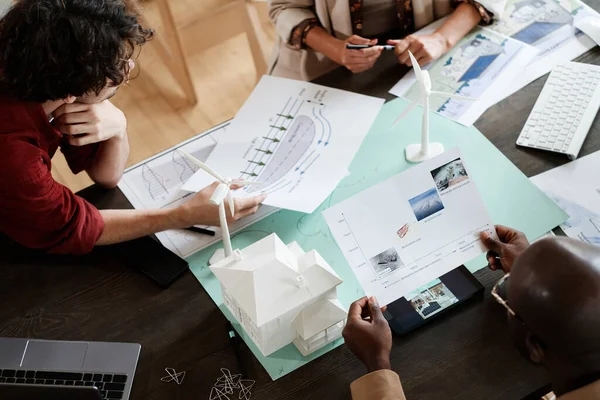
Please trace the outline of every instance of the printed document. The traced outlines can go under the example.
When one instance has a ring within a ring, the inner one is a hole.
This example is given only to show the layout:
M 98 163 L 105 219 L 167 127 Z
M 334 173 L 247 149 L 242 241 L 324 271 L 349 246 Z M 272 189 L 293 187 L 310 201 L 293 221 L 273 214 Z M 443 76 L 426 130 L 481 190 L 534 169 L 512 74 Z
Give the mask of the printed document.
M 261 182 L 236 191 L 233 195 L 246 197 L 267 194 L 266 205 L 308 213 L 312 213 L 331 193 L 342 179 L 347 175 L 349 166 L 384 103 L 383 99 L 366 96 L 304 82 L 268 76 L 264 76 L 229 126 L 226 134 L 219 138 L 219 143 L 207 160 L 207 164 L 221 176 Z M 184 185 L 183 190 L 198 191 L 213 180 L 208 174 L 200 170 Z
M 595 42 L 573 26 L 577 21 L 590 16 L 600 18 L 600 14 L 578 0 L 508 0 L 503 16 L 487 28 L 534 47 L 540 51 L 532 61 L 514 80 L 508 81 L 497 97 L 496 101 L 500 101 L 522 88 L 536 79 L 548 73 L 557 65 L 574 59 L 596 46 Z
M 588 17 L 600 18 L 600 14 L 579 0 L 507 0 L 504 14 L 488 27 L 477 27 L 441 58 L 422 67 L 430 72 L 434 90 L 478 98 L 478 102 L 432 97 L 434 109 L 443 116 L 465 125 L 471 125 L 491 106 L 504 99 L 538 78 L 550 72 L 557 64 L 574 59 L 596 46 L 595 42 L 574 26 L 576 22 Z M 415 97 L 414 72 L 410 71 L 390 90 L 391 94 L 411 100 Z M 443 23 L 443 19 L 421 29 L 416 35 L 430 34 Z
M 213 135 L 220 137 L 226 134 L 227 123 L 205 133 L 201 134 L 191 139 L 133 166 L 126 171 L 119 185 L 120 189 L 135 209 L 159 209 L 174 208 L 190 200 L 195 194 L 181 190 L 182 185 L 198 170 L 197 166 L 185 158 L 177 149 L 181 149 L 202 161 L 206 160 L 215 147 L 217 142 Z M 220 229 L 215 227 L 209 227 L 217 233 L 214 237 L 180 229 L 164 231 L 156 234 L 162 245 L 181 257 L 185 258 L 221 240 Z M 230 225 L 230 231 L 234 233 L 277 211 L 274 207 L 262 206 L 256 214 Z
M 492 105 L 497 101 L 497 93 L 504 91 L 507 83 L 513 81 L 534 58 L 538 54 L 538 50 L 531 46 L 484 28 L 477 27 L 463 38 L 457 45 L 439 59 L 425 66 L 431 76 L 432 90 L 475 98 L 478 101 L 460 100 L 441 95 L 430 96 L 431 109 L 441 115 L 464 125 L 470 126 Z M 421 94 L 412 69 L 390 90 L 391 94 L 411 100 L 417 99 Z M 431 26 L 424 28 L 425 33 L 431 31 Z M 433 26 L 441 25 L 439 21 Z
M 495 236 L 495 230 L 481 198 L 458 149 L 453 150 L 413 167 L 334 206 L 323 212 L 334 238 L 367 295 L 376 295 L 381 305 L 386 305 L 471 260 L 486 251 L 479 237 L 480 232 L 486 231 Z
M 569 219 L 559 227 L 570 237 L 588 243 L 600 246 L 600 183 L 597 178 L 597 173 L 600 169 L 600 151 L 589 155 L 531 178 L 531 181 L 535 184 L 553 200 L 569 215 Z

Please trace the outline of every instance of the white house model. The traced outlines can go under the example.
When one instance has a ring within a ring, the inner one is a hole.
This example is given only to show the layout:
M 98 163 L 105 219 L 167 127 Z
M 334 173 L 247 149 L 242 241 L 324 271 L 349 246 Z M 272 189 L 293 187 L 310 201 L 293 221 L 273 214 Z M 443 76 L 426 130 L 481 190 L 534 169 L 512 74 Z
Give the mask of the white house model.
M 337 299 L 337 286 L 343 281 L 316 251 L 304 252 L 295 241 L 287 247 L 275 233 L 220 261 L 210 267 L 221 284 L 224 303 L 263 354 L 267 356 L 293 342 L 300 352 L 306 356 L 340 337 L 347 318 L 347 312 Z

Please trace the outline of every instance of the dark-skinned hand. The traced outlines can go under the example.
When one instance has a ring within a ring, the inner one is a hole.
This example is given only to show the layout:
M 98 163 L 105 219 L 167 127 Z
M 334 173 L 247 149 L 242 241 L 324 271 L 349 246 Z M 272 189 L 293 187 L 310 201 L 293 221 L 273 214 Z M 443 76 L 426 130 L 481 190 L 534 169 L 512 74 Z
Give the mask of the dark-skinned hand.
M 377 301 L 374 297 L 369 298 L 365 297 L 356 301 L 350 306 L 347 323 L 344 329 L 343 334 L 346 344 L 353 354 L 364 363 L 369 372 L 385 369 L 391 369 L 389 357 L 392 345 L 392 336 L 390 328 Z
M 489 264 L 489 268 L 494 271 L 500 269 L 506 273 L 510 273 L 515 260 L 524 250 L 528 248 L 530 244 L 526 237 L 522 232 L 500 225 L 496 225 L 495 227 L 499 240 L 495 239 L 485 232 L 481 233 L 481 240 L 489 250 L 486 256 Z

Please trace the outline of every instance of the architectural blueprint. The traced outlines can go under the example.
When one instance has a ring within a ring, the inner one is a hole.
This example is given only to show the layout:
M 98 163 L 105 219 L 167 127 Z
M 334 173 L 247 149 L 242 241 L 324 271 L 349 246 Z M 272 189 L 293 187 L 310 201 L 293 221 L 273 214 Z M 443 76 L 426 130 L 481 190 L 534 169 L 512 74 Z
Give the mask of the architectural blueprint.
M 227 123 L 215 128 L 209 132 L 203 133 L 177 146 L 163 152 L 128 169 L 119 184 L 120 189 L 136 209 L 160 209 L 177 207 L 191 198 L 194 194 L 181 190 L 182 185 L 199 169 L 191 163 L 176 150 L 181 149 L 191 154 L 198 159 L 205 161 L 216 146 L 216 142 L 212 135 L 226 129 Z M 216 231 L 216 236 L 212 237 L 184 230 L 173 230 L 157 233 L 157 237 L 164 246 L 179 256 L 184 258 L 221 240 L 219 228 L 209 228 Z M 273 207 L 264 206 L 253 216 L 231 225 L 230 230 L 234 233 L 276 211 Z
M 590 16 L 600 18 L 600 14 L 578 0 L 508 0 L 503 16 L 488 28 L 537 48 L 539 52 L 526 69 L 511 82 L 497 99 L 499 101 L 523 87 L 529 83 L 552 70 L 558 63 L 574 59 L 592 48 L 596 45 L 593 40 L 574 27 L 575 21 Z
M 211 167 L 226 177 L 254 180 L 261 183 L 236 191 L 236 196 L 254 196 L 260 194 L 268 194 L 265 204 L 307 213 L 313 212 L 327 197 L 347 174 L 350 164 L 385 100 L 334 89 L 309 83 L 268 76 L 264 76 L 228 128 L 228 134 L 220 140 L 207 162 Z M 184 190 L 197 192 L 211 180 L 203 171 L 195 174 L 184 186 Z
M 431 97 L 431 109 L 450 119 L 465 125 L 472 125 L 488 107 L 496 102 L 498 92 L 502 92 L 507 83 L 514 79 L 536 55 L 538 51 L 534 48 L 528 45 L 492 31 L 481 28 L 475 28 L 447 53 L 439 59 L 427 66 L 432 82 L 432 89 L 436 91 L 447 92 L 478 99 L 478 101 L 459 100 L 441 96 Z M 410 100 L 416 100 L 419 95 L 419 89 L 413 74 L 409 73 L 398 82 L 390 92 L 395 95 L 404 97 Z

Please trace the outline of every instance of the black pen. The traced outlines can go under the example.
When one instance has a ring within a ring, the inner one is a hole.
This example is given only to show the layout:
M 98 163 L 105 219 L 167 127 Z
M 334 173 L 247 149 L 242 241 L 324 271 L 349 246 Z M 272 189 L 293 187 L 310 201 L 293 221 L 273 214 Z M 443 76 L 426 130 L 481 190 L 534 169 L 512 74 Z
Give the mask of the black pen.
M 216 234 L 216 232 L 208 229 L 198 228 L 200 227 L 191 226 L 193 227 L 185 228 L 183 229 L 185 230 L 210 236 L 215 236 Z
M 247 378 L 247 374 L 244 363 L 243 363 L 240 352 L 240 338 L 238 337 L 234 328 L 230 321 L 228 321 L 228 330 L 230 341 L 234 350 L 237 361 L 241 372 L 242 378 Z
M 346 44 L 346 49 L 352 50 L 356 50 L 365 49 L 373 47 L 380 47 L 384 50 L 394 50 L 396 46 L 390 45 L 364 45 L 350 44 Z

